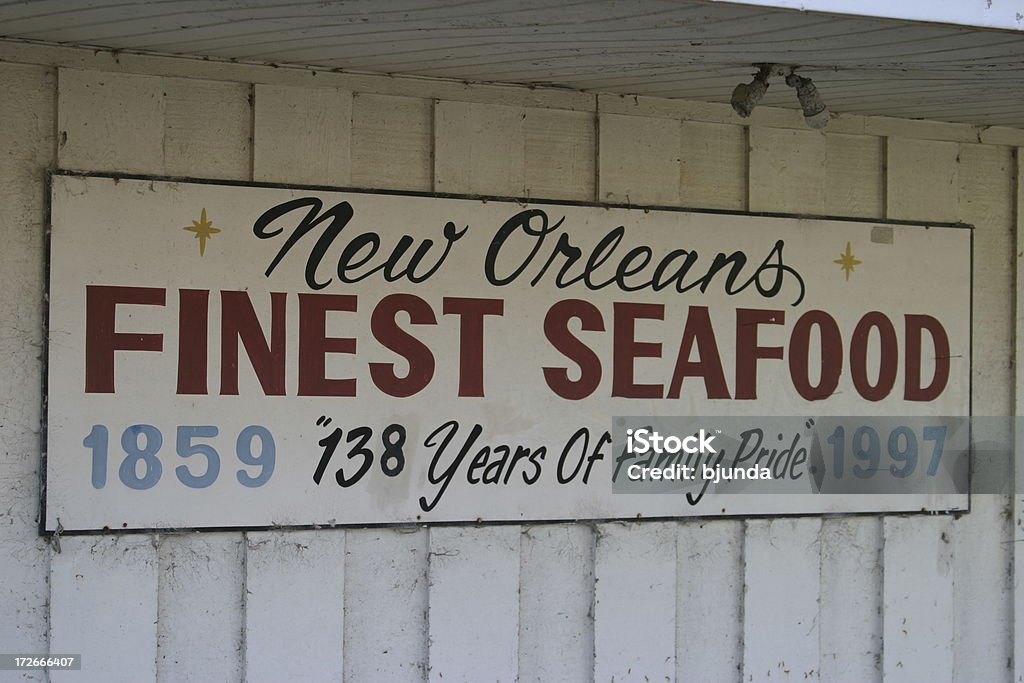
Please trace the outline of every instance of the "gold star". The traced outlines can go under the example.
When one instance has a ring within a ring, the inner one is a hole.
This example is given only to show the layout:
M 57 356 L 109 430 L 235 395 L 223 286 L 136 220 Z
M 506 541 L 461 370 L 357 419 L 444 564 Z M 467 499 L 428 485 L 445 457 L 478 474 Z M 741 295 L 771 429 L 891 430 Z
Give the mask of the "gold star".
M 205 252 L 206 241 L 214 234 L 221 232 L 220 229 L 213 227 L 212 222 L 207 219 L 206 208 L 201 209 L 201 216 L 199 221 L 192 220 L 192 226 L 183 227 L 183 230 L 195 233 L 195 238 L 199 240 L 199 250 L 201 258 Z
M 851 244 L 850 242 L 847 243 L 845 253 L 841 254 L 841 258 L 833 261 L 835 263 L 841 265 L 842 269 L 845 273 L 846 280 L 849 281 L 850 273 L 853 272 L 855 266 L 861 264 L 862 261 L 855 259 L 852 253 Z

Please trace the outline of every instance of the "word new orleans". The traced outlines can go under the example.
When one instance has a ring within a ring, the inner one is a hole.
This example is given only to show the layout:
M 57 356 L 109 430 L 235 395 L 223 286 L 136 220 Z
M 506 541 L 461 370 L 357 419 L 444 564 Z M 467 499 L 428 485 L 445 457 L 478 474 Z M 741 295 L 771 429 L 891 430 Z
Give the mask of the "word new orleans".
M 795 307 L 805 298 L 804 278 L 784 259 L 784 240 L 777 240 L 766 254 L 751 256 L 741 250 L 705 255 L 691 249 L 657 250 L 643 243 L 627 247 L 625 226 L 614 227 L 587 250 L 577 244 L 564 222 L 537 208 L 521 210 L 495 228 L 478 267 L 464 254 L 455 260 L 467 279 L 476 271 L 497 292 L 514 283 L 581 292 L 552 301 L 538 321 L 537 344 L 547 343 L 566 360 L 539 368 L 538 376 L 557 397 L 574 401 L 596 395 L 636 399 L 677 399 L 686 392 L 703 392 L 708 399 L 754 400 L 758 395 L 758 365 L 772 364 L 787 375 L 794 390 L 807 401 L 827 398 L 836 390 L 845 367 L 858 395 L 875 402 L 897 391 L 907 401 L 930 401 L 942 394 L 950 374 L 949 339 L 942 323 L 927 314 L 907 314 L 897 321 L 878 311 L 866 311 L 846 336 L 831 312 L 812 309 L 790 317 L 783 308 L 716 310 L 717 320 L 732 318 L 724 341 L 707 305 L 666 310 L 664 294 L 705 294 L 714 287 L 730 297 L 750 289 L 766 299 L 784 296 Z M 120 351 L 164 353 L 167 335 L 189 343 L 166 343 L 177 352 L 177 395 L 239 394 L 239 357 L 244 353 L 266 395 L 356 397 L 367 393 L 354 363 L 360 352 L 380 358 L 381 349 L 396 355 L 395 362 L 366 362 L 369 383 L 385 396 L 408 397 L 424 391 L 438 373 L 457 373 L 457 397 L 485 397 L 485 339 L 507 314 L 518 329 L 528 317 L 501 298 L 392 292 L 368 302 L 363 295 L 322 291 L 375 278 L 413 288 L 439 273 L 470 229 L 448 221 L 440 231 L 440 240 L 402 235 L 389 243 L 377 231 L 354 232 L 355 210 L 347 200 L 326 209 L 320 199 L 308 197 L 284 202 L 264 212 L 253 224 L 253 236 L 278 248 L 263 274 L 270 279 L 284 259 L 304 258 L 293 252 L 305 248 L 305 292 L 220 291 L 98 284 L 86 286 L 85 390 L 89 393 L 115 393 L 115 359 Z M 416 330 L 439 325 L 455 326 L 459 341 L 455 348 L 432 348 Z M 622 301 L 594 304 L 585 293 L 602 290 L 659 294 L 662 302 Z M 133 313 L 139 307 L 160 308 L 148 330 L 119 332 L 115 321 Z M 789 342 L 783 345 L 758 341 L 773 328 L 785 330 Z M 208 386 L 210 360 L 219 371 L 219 386 Z M 642 382 L 637 377 L 637 365 L 663 382 Z M 922 377 L 922 357 L 929 358 L 929 377 Z M 723 346 L 734 350 L 732 359 L 722 357 Z M 520 305 L 531 298 L 521 296 L 508 302 Z M 211 310 L 219 312 L 219 321 L 211 322 Z M 355 314 L 368 314 L 369 325 Z

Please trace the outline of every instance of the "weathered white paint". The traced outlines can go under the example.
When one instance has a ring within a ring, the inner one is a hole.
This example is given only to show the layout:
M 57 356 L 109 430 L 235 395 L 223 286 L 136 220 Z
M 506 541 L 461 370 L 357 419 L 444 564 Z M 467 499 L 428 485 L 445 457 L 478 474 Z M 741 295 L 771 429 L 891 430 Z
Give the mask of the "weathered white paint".
M 346 680 L 423 681 L 427 669 L 428 645 L 423 636 L 427 629 L 429 532 L 422 529 L 368 529 L 346 531 L 344 609 L 344 676 Z
M 936 571 L 942 559 L 941 536 L 932 527 L 949 523 L 947 518 L 823 519 L 820 539 L 805 539 L 819 545 L 822 565 L 820 631 L 821 680 L 920 680 L 907 672 L 946 666 L 945 678 L 973 683 L 978 680 L 1011 680 L 1011 668 L 999 672 L 1012 650 L 1024 651 L 1023 629 L 1017 629 L 1016 644 L 1004 617 L 987 611 L 997 600 L 1009 604 L 1005 583 L 983 587 L 982 595 L 973 588 L 961 596 L 964 580 L 995 576 L 993 566 L 1008 574 L 1005 542 L 1012 526 L 1019 541 L 1021 525 L 994 513 L 984 523 L 972 521 L 974 512 L 953 523 L 952 542 L 944 545 L 956 580 L 951 582 Z M 9 295 L 0 300 L 5 333 L 0 334 L 0 348 L 10 362 L 0 365 L 0 384 L 6 400 L 0 404 L 3 476 L 0 478 L 1 497 L 7 502 L 0 511 L 0 572 L 5 584 L 0 588 L 4 620 L 0 621 L 0 642 L 4 651 L 45 648 L 50 621 L 55 634 L 81 623 L 68 563 L 86 563 L 90 567 L 103 562 L 84 555 L 97 539 L 62 539 L 63 553 L 51 555 L 51 549 L 35 539 L 37 440 L 42 265 L 42 169 L 51 163 L 59 142 L 48 107 L 59 100 L 46 68 L 0 63 L 0 81 L 8 95 L 0 101 L 0 139 L 9 154 L 0 154 L 0 222 L 6 249 L 0 250 L 0 282 Z M 696 207 L 686 169 L 703 163 L 704 168 L 721 169 L 716 158 L 722 145 L 733 151 L 721 159 L 732 171 L 713 187 L 697 186 L 704 193 L 721 187 L 722 197 L 709 195 L 708 206 L 744 207 L 748 174 L 753 171 L 745 162 L 745 143 L 741 144 L 748 130 L 755 131 L 757 126 L 805 131 L 798 113 L 760 107 L 749 122 L 755 129 L 738 126 L 727 105 L 640 98 L 596 97 L 566 90 L 527 89 L 412 79 L 323 73 L 122 54 L 115 59 L 108 53 L 0 42 L 0 60 L 104 71 L 104 81 L 120 82 L 132 75 L 223 81 L 224 92 L 244 91 L 249 83 L 353 90 L 353 126 L 358 122 L 361 93 L 429 100 L 474 102 L 507 106 L 583 112 L 589 117 L 600 107 L 600 111 L 684 120 L 680 203 Z M 833 120 L 825 137 L 826 211 L 847 215 L 883 216 L 885 199 L 905 217 L 956 220 L 964 209 L 961 194 L 996 188 L 1006 181 L 989 177 L 989 162 L 975 176 L 954 174 L 948 164 L 956 155 L 943 146 L 924 145 L 924 141 L 984 143 L 985 150 L 994 145 L 1021 146 L 1024 133 L 1011 129 L 847 115 Z M 742 666 L 740 595 L 745 569 L 739 528 L 743 525 L 735 521 L 676 523 L 675 637 L 653 649 L 676 662 L 668 671 L 655 659 L 657 672 L 680 680 L 737 680 Z M 337 606 L 350 605 L 350 619 L 365 619 L 373 604 L 380 604 L 378 628 L 403 629 L 401 662 L 422 662 L 429 643 L 428 630 L 441 629 L 414 615 L 414 608 L 395 609 L 401 597 L 391 593 L 382 602 L 359 605 L 355 596 L 363 579 L 354 578 L 354 570 L 366 575 L 379 572 L 357 559 L 354 544 L 346 556 L 336 546 L 328 554 L 318 551 L 322 569 L 315 572 L 343 582 L 342 593 L 333 583 L 316 618 L 323 629 L 310 633 L 330 641 L 338 654 L 319 658 L 302 672 L 306 678 L 336 678 L 350 666 L 351 651 L 364 645 L 352 629 L 344 624 Z M 140 629 L 116 629 L 122 635 L 105 646 L 120 650 L 139 642 L 139 651 L 154 659 L 131 672 L 130 680 L 149 680 L 158 675 L 160 619 L 171 619 L 158 604 L 158 581 L 168 573 L 169 566 L 152 564 L 169 556 L 165 547 L 153 552 L 141 550 L 151 541 L 140 538 L 129 569 L 115 565 L 126 581 L 113 586 L 109 592 L 121 599 L 131 587 L 135 595 L 149 596 L 145 618 L 137 618 L 134 608 L 118 614 L 119 625 L 142 622 Z M 507 554 L 519 575 L 518 600 L 511 589 L 507 605 L 519 604 L 517 623 L 502 632 L 518 632 L 518 643 L 503 661 L 515 661 L 523 678 L 538 670 L 529 661 L 550 662 L 558 658 L 550 649 L 537 652 L 538 638 L 524 635 L 532 623 L 522 621 L 544 610 L 535 603 L 525 607 L 524 588 L 531 595 L 544 584 L 537 576 L 525 579 L 526 572 L 540 569 L 544 563 L 559 564 L 559 560 L 547 554 L 541 562 L 538 547 L 523 538 L 518 553 Z M 364 166 L 368 158 L 380 159 L 384 167 L 372 168 L 373 183 L 418 183 L 413 189 L 427 189 L 424 170 L 433 168 L 430 106 L 409 105 L 419 123 L 414 141 L 404 143 L 406 152 L 360 152 Z M 993 320 L 999 316 L 1011 320 L 1014 223 L 976 232 L 976 250 L 984 250 L 986 267 L 1000 266 L 1002 274 L 975 282 L 976 301 L 985 298 Z M 117 127 L 99 129 L 65 143 L 79 147 L 75 166 L 97 171 L 108 167 L 111 159 L 152 174 L 161 171 L 131 158 Z M 589 562 L 583 552 L 578 567 L 573 567 L 574 595 L 558 608 L 565 611 L 566 619 L 556 643 L 579 643 L 577 664 L 595 647 L 591 614 L 584 611 Z M 1020 399 L 1022 363 L 1015 364 L 1017 381 L 1010 385 L 1013 371 L 1003 370 L 1001 380 L 996 366 L 1009 352 L 1002 340 L 975 355 L 976 381 L 985 381 L 985 386 L 975 386 L 976 401 L 990 392 L 995 396 L 1015 395 L 1017 412 L 1024 401 Z M 237 595 L 234 620 L 250 624 L 250 607 L 256 615 L 274 613 L 254 598 L 251 606 L 246 598 L 245 585 L 224 585 L 216 604 L 225 604 L 225 596 Z M 214 163 L 206 157 L 186 165 L 190 175 L 246 178 L 245 152 L 233 151 L 231 168 L 217 168 L 216 173 L 204 173 Z M 86 102 L 63 94 L 62 119 L 79 131 L 96 116 Z M 953 597 L 939 609 L 947 623 L 974 625 L 960 633 L 934 626 L 929 616 L 940 606 L 933 605 L 923 586 L 934 585 L 940 598 L 952 591 Z M 715 139 L 724 140 L 706 148 L 684 142 L 693 121 L 722 126 Z M 467 550 L 460 557 L 469 569 L 462 574 L 469 584 L 478 584 L 488 556 L 484 551 Z M 634 568 L 642 569 L 650 561 L 662 561 L 648 543 L 627 541 L 622 552 L 631 555 Z M 888 163 L 897 162 L 886 174 L 884 149 L 909 145 L 924 150 L 913 164 L 889 157 Z M 394 581 L 410 588 L 418 576 L 427 576 L 428 560 L 410 561 Z M 268 566 L 278 562 L 287 592 L 303 571 L 284 556 L 267 559 Z M 194 628 L 216 641 L 230 619 L 205 620 L 197 612 Z M 710 587 L 719 586 L 730 598 L 724 602 L 698 591 L 698 576 Z M 926 621 L 911 639 L 900 633 L 902 617 Z M 355 532 L 313 531 L 312 536 L 332 543 Z M 1024 184 L 1017 182 L 1016 198 L 1003 196 L 1003 189 L 993 189 L 1000 201 L 1024 202 Z M 398 145 L 402 130 L 379 134 L 379 146 Z M 383 548 L 378 556 L 369 540 L 359 553 L 374 555 L 374 563 L 392 552 Z M 456 608 L 439 604 L 443 595 L 430 591 L 431 609 L 444 611 Z M 704 638 L 720 650 L 721 657 L 697 649 Z M 264 674 L 271 679 L 276 669 L 246 670 L 250 680 Z M 201 678 L 201 671 L 180 668 L 178 676 Z M 959 190 L 966 177 L 976 177 L 979 183 L 968 190 Z M 425 605 L 427 590 L 409 598 L 409 603 Z M 699 623 L 704 630 L 698 639 L 684 623 Z M 130 678 L 126 668 L 99 680 Z M 583 159 L 581 169 L 590 163 L 591 177 L 598 180 L 593 158 Z M 62 680 L 90 680 L 83 672 L 65 675 Z M 550 196 L 568 197 L 573 187 L 555 189 Z M 463 532 L 468 539 L 486 536 L 472 527 Z M 991 661 L 971 660 L 970 648 L 979 645 L 979 656 Z M 392 167 L 409 158 L 416 171 Z M 885 524 L 885 553 L 879 553 L 881 526 Z M 276 604 L 288 606 L 288 597 L 279 590 Z M 187 139 L 200 139 L 204 133 L 195 130 L 184 134 Z M 789 657 L 788 645 L 779 642 L 780 658 Z M 217 112 L 195 116 L 196 126 Z M 885 595 L 885 631 L 881 631 L 883 594 Z M 126 107 L 137 108 L 146 102 L 144 96 Z M 1019 519 L 1024 499 L 1014 499 Z M 928 549 L 922 551 L 918 539 L 928 537 Z M 936 190 L 935 176 L 949 181 Z M 982 560 L 978 575 L 968 565 Z M 61 72 L 60 83 L 74 76 L 68 71 Z M 884 657 L 872 676 L 871 662 Z M 66 647 L 86 647 L 80 638 Z M 684 555 L 684 537 L 693 551 Z M 48 585 L 48 576 L 54 579 L 53 598 Z M 153 570 L 159 577 L 139 580 Z M 1006 154 L 1006 148 L 991 152 L 996 157 Z M 984 247 L 988 235 L 994 236 L 990 248 Z M 1014 591 L 1013 601 L 1020 602 L 1021 591 Z M 969 531 L 960 532 L 965 522 L 973 525 Z M 164 103 L 165 121 L 172 106 Z M 234 140 L 248 140 L 251 130 Z M 118 93 L 132 90 L 128 86 L 118 86 Z M 1024 543 L 1013 543 L 1014 555 Z M 87 585 L 97 585 L 95 572 Z M 1017 307 L 1018 330 L 1023 319 Z M 28 674 L 23 680 L 43 680 Z M 335 567 L 345 565 L 343 577 Z M 612 153 L 612 147 L 603 147 L 604 154 Z M 1019 227 L 1021 211 L 1014 212 Z M 695 577 L 684 585 L 684 575 Z M 161 156 L 152 163 L 166 164 Z M 298 624 L 299 637 L 307 634 Z M 224 541 L 227 554 L 233 546 Z
M 10 294 L 0 298 L 0 353 L 7 361 L 0 365 L 0 501 L 0 586 L 0 614 L 5 615 L 0 626 L 0 648 L 3 652 L 44 651 L 48 648 L 50 548 L 35 532 L 39 505 L 38 477 L 39 469 L 41 394 L 39 376 L 43 343 L 42 311 L 38 304 L 43 285 L 44 231 L 45 190 L 37 180 L 54 159 L 54 70 L 38 66 L 2 65 L 0 69 L 0 89 L 19 96 L 0 98 L 0 140 L 5 153 L 0 153 L 0 230 L 6 247 L 0 250 L 0 281 Z M 44 671 L 23 672 L 19 680 L 43 681 Z
M 746 210 L 748 206 L 747 170 L 748 148 L 748 129 L 739 126 L 691 121 L 682 121 L 681 128 L 680 180 L 681 186 L 679 193 L 681 204 L 688 207 L 695 207 Z
M 890 137 L 887 141 L 886 177 L 887 183 L 886 202 L 886 218 L 920 220 L 925 216 L 929 216 L 928 220 L 940 220 L 955 221 L 960 219 L 958 196 L 959 145 L 949 142 L 914 140 L 901 137 Z
M 817 616 L 820 596 L 820 547 L 821 521 L 817 519 L 796 520 L 783 519 L 771 521 L 757 520 L 747 522 L 744 550 L 743 678 L 749 682 L 778 678 L 813 679 L 820 675 L 820 621 Z M 824 213 L 825 191 L 826 135 L 815 131 L 781 130 L 753 127 L 749 132 L 749 208 L 753 211 L 776 211 L 814 214 Z
M 350 92 L 328 88 L 315 89 L 285 86 L 257 85 L 254 90 L 254 180 L 266 181 L 346 186 L 350 184 L 350 135 L 352 119 L 352 96 Z
M 678 525 L 676 543 L 676 663 L 675 680 L 686 683 L 707 681 L 738 682 L 742 677 L 744 626 L 743 612 L 744 596 L 744 523 L 737 521 L 714 521 L 710 522 L 689 522 Z
M 433 188 L 433 129 L 434 105 L 431 99 L 357 93 L 353 93 L 352 108 L 351 165 L 351 184 L 356 187 L 373 188 L 383 187 L 402 190 L 429 191 Z
M 164 535 L 158 537 L 158 564 L 157 679 L 164 681 L 201 682 L 211 680 L 238 681 L 242 677 L 243 616 L 238 607 L 241 596 L 240 586 L 244 585 L 243 565 L 244 549 L 241 534 L 210 534 Z
M 976 273 L 984 273 L 986 287 L 976 289 L 974 301 L 975 318 L 973 384 L 973 412 L 977 415 L 1008 415 L 1013 413 L 1014 315 L 1005 313 L 1014 307 L 1015 272 L 1013 260 L 1004 257 L 1017 249 L 1014 232 L 1016 172 L 1011 148 L 961 143 L 959 154 L 958 192 L 960 219 L 975 226 L 974 265 Z M 1012 453 L 1003 449 L 993 452 L 980 451 L 975 467 L 983 483 L 972 497 L 971 514 L 953 519 L 953 558 L 974 557 L 971 562 L 954 562 L 954 680 L 1000 680 L 1010 672 L 1013 653 L 1009 642 L 983 636 L 988 630 L 1009 631 L 1013 629 L 1012 604 L 1010 600 L 1013 535 L 1006 522 L 1012 517 L 1012 503 L 1007 491 L 997 496 L 990 482 L 1007 482 L 1013 475 Z M 980 435 L 979 440 L 990 441 L 997 437 L 1005 443 L 1013 443 L 1011 433 Z
M 595 545 L 593 527 L 581 525 L 543 525 L 524 528 L 521 538 L 521 560 L 519 586 L 519 631 L 518 676 L 521 681 L 562 681 L 566 683 L 589 681 L 593 677 L 594 657 L 593 610 L 594 606 L 594 555 Z
M 246 534 L 245 579 L 242 585 L 244 624 L 244 681 L 271 683 L 301 678 L 315 672 L 316 676 L 325 680 L 337 680 L 342 677 L 344 656 L 345 533 L 319 533 L 311 531 L 263 532 Z M 311 669 L 311 656 L 317 659 Z
M 600 152 L 598 156 L 598 199 L 605 202 L 643 205 L 678 205 L 681 185 L 680 177 L 681 130 L 679 121 L 649 117 L 633 117 L 602 113 L 599 119 Z
M 882 654 L 884 681 L 953 681 L 954 577 L 951 552 L 952 522 L 948 517 L 917 519 L 886 518 L 883 522 L 883 575 L 882 598 L 883 619 Z M 887 216 L 891 218 L 919 218 L 923 215 L 941 215 L 952 221 L 959 218 L 958 193 L 959 145 L 952 143 L 888 138 L 886 152 Z
M 821 562 L 819 609 L 820 680 L 838 683 L 867 683 L 882 680 L 882 597 L 878 588 L 882 582 L 882 522 L 880 518 L 855 517 L 822 520 L 820 539 Z M 828 214 L 870 217 L 884 215 L 885 179 L 879 169 L 884 168 L 884 137 L 832 133 L 825 136 L 825 187 L 824 210 Z
M 50 565 L 50 629 L 48 647 L 52 653 L 82 654 L 82 671 L 50 672 L 51 681 L 73 681 L 84 674 L 91 680 L 130 683 L 141 680 L 155 680 L 157 668 L 157 626 L 159 619 L 157 550 L 152 538 L 147 536 L 94 537 L 84 536 L 61 539 L 61 552 L 53 555 Z M 200 619 L 200 614 L 193 614 L 193 619 Z
M 429 532 L 428 642 L 429 646 L 428 679 L 433 682 L 456 681 L 469 683 L 482 680 L 515 681 L 518 670 L 519 587 L 521 546 L 519 526 L 510 525 L 478 528 L 466 527 L 432 528 Z
M 1024 150 L 1017 148 L 1012 150 L 1014 162 L 1015 198 L 1015 223 L 1011 231 L 1014 238 L 1015 293 L 1013 318 L 1015 331 L 1013 354 L 1015 370 L 1014 377 L 1014 397 L 1012 415 L 1016 416 L 1013 439 L 1015 453 L 1012 459 L 1012 479 L 1014 487 L 1011 493 L 1012 505 L 1011 531 L 1012 545 L 1012 585 L 1013 603 L 1012 622 L 1014 626 L 1012 648 L 1012 659 L 1013 681 L 1019 683 L 1024 680 L 1024 629 L 1016 627 L 1017 622 L 1024 623 L 1024 573 L 1016 569 L 1024 566 L 1024 493 L 1024 485 L 1024 449 L 1019 448 L 1024 442 L 1024 431 L 1018 418 L 1024 417 L 1024 363 L 1020 362 L 1024 355 L 1024 336 L 1020 332 L 1024 327 L 1024 298 L 1019 295 L 1024 289 L 1024 212 L 1018 209 L 1024 205 L 1024 172 L 1021 159 Z
M 814 680 L 820 677 L 820 547 L 821 519 L 788 519 L 752 520 L 746 523 L 744 554 L 745 573 L 743 622 L 744 626 L 743 679 L 750 681 L 768 681 L 774 679 Z
M 821 563 L 818 630 L 820 637 L 820 680 L 838 683 L 866 683 L 882 680 L 881 656 L 882 648 L 882 603 L 878 588 L 882 582 L 882 521 L 876 518 L 823 519 L 820 539 Z
M 915 683 L 921 681 L 945 682 L 954 680 L 954 660 L 953 639 L 955 626 L 953 552 L 950 520 L 945 517 L 903 518 L 885 518 L 883 525 L 884 540 L 883 563 L 883 681 L 898 683 Z
M 597 535 L 594 562 L 595 591 L 594 604 L 594 681 L 671 680 L 676 671 L 677 605 L 672 598 L 677 588 L 676 523 L 614 523 L 601 526 Z
M 523 108 L 459 102 L 438 102 L 435 107 L 435 131 L 437 147 L 435 153 L 435 187 L 437 191 L 508 196 L 522 196 L 525 192 L 525 149 L 523 123 L 525 115 Z
M 825 167 L 826 155 L 826 136 L 820 132 L 808 130 L 781 130 L 770 128 L 751 128 L 750 133 L 749 165 L 750 169 L 749 204 L 750 211 L 773 211 L 791 213 L 824 214 L 826 177 Z

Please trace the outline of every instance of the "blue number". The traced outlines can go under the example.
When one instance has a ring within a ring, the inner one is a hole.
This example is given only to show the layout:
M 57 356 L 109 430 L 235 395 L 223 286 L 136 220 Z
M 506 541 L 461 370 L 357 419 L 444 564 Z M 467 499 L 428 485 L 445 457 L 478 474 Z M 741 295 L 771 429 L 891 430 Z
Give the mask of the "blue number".
M 177 430 L 176 445 L 177 454 L 183 458 L 187 458 L 193 455 L 201 455 L 205 457 L 207 462 L 205 470 L 201 475 L 194 475 L 184 463 L 176 468 L 177 477 L 182 483 L 191 488 L 205 488 L 214 483 L 220 473 L 220 458 L 213 446 L 206 444 L 195 444 L 191 442 L 195 438 L 212 438 L 218 436 L 218 428 L 214 426 L 179 426 Z
M 243 486 L 253 488 L 261 486 L 269 480 L 274 471 L 276 455 L 276 448 L 274 440 L 269 430 L 263 426 L 251 425 L 241 431 L 236 442 L 236 455 L 243 464 L 261 467 L 259 474 L 255 476 L 250 475 L 246 470 L 238 469 L 236 477 Z M 259 457 L 252 454 L 252 441 L 254 437 L 259 437 L 261 441 L 261 449 Z
M 925 441 L 935 441 L 935 444 L 927 472 L 928 477 L 936 474 L 943 451 L 945 438 L 947 429 L 945 425 L 924 427 L 923 436 Z
M 888 452 L 893 461 L 906 463 L 903 467 L 899 468 L 894 464 L 889 466 L 890 471 L 896 478 L 904 478 L 909 476 L 914 472 L 918 459 L 918 446 L 916 437 L 913 431 L 905 426 L 900 426 L 891 432 L 888 441 Z M 905 449 L 899 449 L 901 435 L 905 443 Z
M 90 433 L 83 441 L 83 446 L 92 450 L 91 484 L 96 489 L 103 489 L 106 483 L 107 473 L 108 439 L 108 431 L 105 425 L 94 425 Z
M 162 446 L 162 434 L 155 426 L 146 424 L 130 425 L 122 434 L 121 441 L 123 450 L 127 454 L 119 469 L 119 479 L 127 486 L 132 489 L 141 490 L 152 488 L 159 480 L 162 474 L 162 465 L 156 454 Z M 145 473 L 139 478 L 138 471 L 138 464 L 140 460 L 145 466 Z M 145 447 L 139 446 L 139 435 L 145 435 Z
M 873 427 L 861 426 L 854 434 L 852 442 L 854 457 L 863 462 L 867 461 L 867 466 L 857 465 L 853 466 L 853 472 L 856 477 L 864 479 L 872 477 L 878 469 L 880 457 L 880 440 L 877 432 Z M 864 448 L 864 436 L 868 437 L 868 448 Z
M 827 443 L 833 446 L 834 473 L 835 479 L 842 479 L 844 474 L 845 431 L 843 425 L 838 425 L 832 435 L 827 438 Z

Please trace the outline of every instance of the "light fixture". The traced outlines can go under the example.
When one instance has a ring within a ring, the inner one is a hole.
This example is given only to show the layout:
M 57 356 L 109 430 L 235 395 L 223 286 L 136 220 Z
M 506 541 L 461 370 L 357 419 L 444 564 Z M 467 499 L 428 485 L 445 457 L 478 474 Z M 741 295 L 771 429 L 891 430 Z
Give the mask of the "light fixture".
M 829 121 L 829 111 L 822 99 L 811 79 L 802 77 L 791 72 L 785 79 L 786 84 L 794 88 L 801 106 L 806 124 L 810 127 L 816 129 L 821 129 L 826 127 Z
M 768 79 L 770 72 L 770 65 L 762 65 L 750 83 L 741 83 L 736 86 L 731 97 L 731 106 L 741 117 L 746 118 L 750 116 L 752 111 L 764 96 L 769 86 Z

